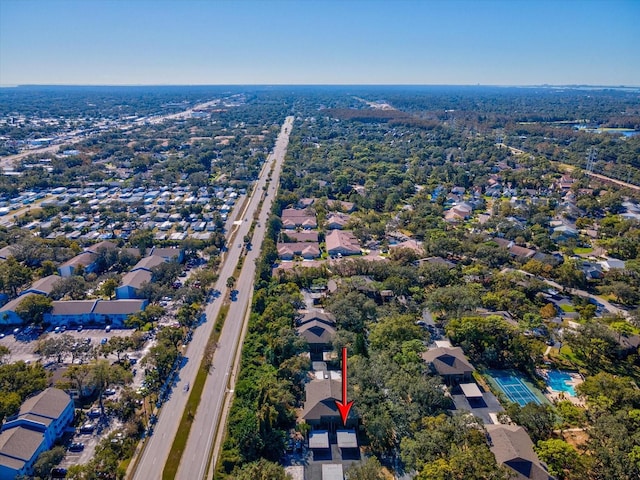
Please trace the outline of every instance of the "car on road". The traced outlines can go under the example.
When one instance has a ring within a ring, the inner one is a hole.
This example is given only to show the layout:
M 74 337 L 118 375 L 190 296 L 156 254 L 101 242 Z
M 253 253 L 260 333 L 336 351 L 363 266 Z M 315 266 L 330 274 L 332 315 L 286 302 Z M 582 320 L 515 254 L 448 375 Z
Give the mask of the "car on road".
M 190 388 L 190 385 L 188 381 L 184 386 L 183 389 L 184 392 L 188 392 Z
M 77 328 L 78 333 L 79 332 L 83 331 L 83 325 L 79 325 Z
M 100 343 L 102 344 L 100 345 L 103 345 L 107 343 L 108 341 L 108 340 L 105 336 L 104 338 L 102 338 Z
M 112 388 L 111 388 L 104 390 L 104 395 L 109 396 L 114 395 L 116 392 L 116 390 Z
M 84 450 L 84 444 L 79 442 L 73 442 L 75 443 L 71 443 L 68 449 L 71 452 L 80 452 Z
M 61 328 L 60 326 L 56 326 L 54 329 L 54 333 L 59 333 L 61 332 Z

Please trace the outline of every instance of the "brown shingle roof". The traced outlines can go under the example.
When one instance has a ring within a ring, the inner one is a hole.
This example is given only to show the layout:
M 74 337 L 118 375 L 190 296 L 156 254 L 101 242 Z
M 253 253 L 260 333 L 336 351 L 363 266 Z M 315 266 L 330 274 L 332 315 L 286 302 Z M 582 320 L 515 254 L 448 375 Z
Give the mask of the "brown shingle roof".
M 431 363 L 439 375 L 458 375 L 472 372 L 476 369 L 469 363 L 463 351 L 460 347 L 439 347 L 427 351 L 422 354 L 422 358 L 428 363 Z

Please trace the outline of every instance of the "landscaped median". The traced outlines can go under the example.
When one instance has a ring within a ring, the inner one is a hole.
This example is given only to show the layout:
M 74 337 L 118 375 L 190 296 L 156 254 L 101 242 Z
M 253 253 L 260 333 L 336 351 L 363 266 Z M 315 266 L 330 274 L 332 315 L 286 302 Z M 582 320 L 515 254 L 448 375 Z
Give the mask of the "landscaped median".
M 212 357 L 229 309 L 229 305 L 225 304 L 221 308 L 206 348 L 205 353 L 197 373 L 196 378 L 191 388 L 188 400 L 180 422 L 180 427 L 177 433 L 168 456 L 163 473 L 163 479 L 170 480 L 175 479 L 181 458 L 186 446 L 193 421 L 201 399 L 201 397 L 211 365 Z

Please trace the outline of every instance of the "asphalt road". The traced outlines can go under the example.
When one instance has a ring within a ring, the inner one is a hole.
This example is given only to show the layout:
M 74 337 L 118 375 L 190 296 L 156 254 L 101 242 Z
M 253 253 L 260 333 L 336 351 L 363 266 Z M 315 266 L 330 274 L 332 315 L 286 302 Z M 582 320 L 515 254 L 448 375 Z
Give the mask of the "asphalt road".
M 189 395 L 182 390 L 186 383 L 193 384 L 207 343 L 226 294 L 226 279 L 232 276 L 243 249 L 242 240 L 248 233 L 254 213 L 257 209 L 272 164 L 281 165 L 285 154 L 293 117 L 287 117 L 273 151 L 269 156 L 248 202 L 241 221 L 227 238 L 234 238 L 233 242 L 229 241 L 228 250 L 225 254 L 215 287 L 224 294 L 206 306 L 206 322 L 196 329 L 186 352 L 187 363 L 179 372 L 179 380 L 169 399 L 162 407 L 152 436 L 148 439 L 131 478 L 139 480 L 160 479 Z M 204 477 L 220 412 L 224 399 L 235 353 L 239 341 L 245 310 L 249 308 L 255 267 L 254 260 L 258 257 L 259 249 L 254 249 L 247 252 L 242 272 L 237 282 L 238 298 L 232 303 L 213 359 L 213 363 L 191 431 L 177 477 L 192 480 Z M 266 218 L 271 204 L 269 200 L 264 204 L 260 219 L 260 227 L 255 228 L 254 245 L 260 245 L 265 231 Z M 276 181 L 275 171 L 267 199 L 272 199 Z M 279 176 L 279 166 L 276 170 Z
M 293 117 L 288 117 L 285 121 L 272 153 L 268 159 L 247 206 L 246 221 L 239 226 L 234 243 L 230 247 L 233 252 L 240 252 L 239 244 L 248 233 L 255 213 L 257 212 L 270 169 L 275 161 L 275 166 L 268 193 L 259 212 L 258 220 L 252 239 L 252 244 L 258 247 L 247 251 L 237 283 L 238 296 L 237 301 L 231 303 L 224 326 L 213 361 L 213 368 L 207 380 L 176 478 L 187 480 L 202 479 L 206 474 L 213 445 L 218 427 L 223 428 L 226 422 L 226 415 L 221 415 L 224 404 L 225 396 L 233 392 L 238 359 L 237 353 L 241 347 L 246 314 L 251 304 L 256 267 L 256 262 L 260 253 L 260 246 L 264 238 L 268 217 L 279 180 L 281 168 L 287 148 Z M 220 278 L 224 281 L 229 275 L 221 274 Z M 230 266 L 235 266 L 235 260 Z

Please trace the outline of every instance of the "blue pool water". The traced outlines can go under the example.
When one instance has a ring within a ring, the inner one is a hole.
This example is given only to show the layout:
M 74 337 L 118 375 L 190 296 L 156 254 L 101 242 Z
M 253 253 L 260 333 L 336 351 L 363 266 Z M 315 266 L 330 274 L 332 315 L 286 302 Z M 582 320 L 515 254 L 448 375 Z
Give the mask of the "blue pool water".
M 572 378 L 568 373 L 557 370 L 552 370 L 547 373 L 547 383 L 550 388 L 556 391 L 559 391 L 567 393 L 575 398 L 576 394 L 574 387 L 568 383 Z

